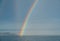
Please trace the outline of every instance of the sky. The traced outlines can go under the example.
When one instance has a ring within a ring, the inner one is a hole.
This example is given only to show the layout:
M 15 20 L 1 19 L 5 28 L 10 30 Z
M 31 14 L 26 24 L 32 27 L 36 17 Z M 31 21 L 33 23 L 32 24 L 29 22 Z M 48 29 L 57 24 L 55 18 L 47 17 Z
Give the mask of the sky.
M 25 29 L 24 31 L 24 35 L 60 35 L 60 1 L 58 0 L 39 0 L 39 1 L 33 10 L 31 14 Z M 29 9 L 32 5 L 34 1 L 35 0 L 25 0 L 27 1 L 23 0 L 4 0 L 6 1 L 2 0 L 0 6 L 1 4 L 0 11 L 0 32 L 7 32 L 18 33 L 19 32 L 25 17 L 26 17 L 26 15 Z

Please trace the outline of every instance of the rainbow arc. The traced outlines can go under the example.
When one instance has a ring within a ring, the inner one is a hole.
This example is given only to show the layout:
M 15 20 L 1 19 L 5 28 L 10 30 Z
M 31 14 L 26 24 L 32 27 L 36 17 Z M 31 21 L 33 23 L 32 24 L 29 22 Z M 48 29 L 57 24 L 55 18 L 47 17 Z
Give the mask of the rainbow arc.
M 26 16 L 21 28 L 20 31 L 19 35 L 22 36 L 23 36 L 24 32 L 25 29 L 28 22 L 29 18 L 32 13 L 32 12 L 39 0 L 35 0 L 35 2 L 33 3 Z

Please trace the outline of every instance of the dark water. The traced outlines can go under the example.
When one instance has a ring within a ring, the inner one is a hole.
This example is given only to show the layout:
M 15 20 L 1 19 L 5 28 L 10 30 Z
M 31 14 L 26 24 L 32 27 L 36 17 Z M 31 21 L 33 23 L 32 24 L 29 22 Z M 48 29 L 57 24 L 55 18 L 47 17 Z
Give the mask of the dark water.
M 0 41 L 60 41 L 60 36 L 22 36 L 24 37 L 16 36 L 0 36 Z

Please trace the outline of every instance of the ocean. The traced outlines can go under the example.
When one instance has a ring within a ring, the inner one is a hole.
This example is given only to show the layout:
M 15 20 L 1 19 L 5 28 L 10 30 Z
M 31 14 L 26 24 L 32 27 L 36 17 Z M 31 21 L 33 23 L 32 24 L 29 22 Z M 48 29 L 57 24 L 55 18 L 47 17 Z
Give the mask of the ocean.
M 60 36 L 25 36 L 21 37 L 19 36 L 15 36 L 11 35 L 13 36 L 0 36 L 0 41 L 60 41 Z

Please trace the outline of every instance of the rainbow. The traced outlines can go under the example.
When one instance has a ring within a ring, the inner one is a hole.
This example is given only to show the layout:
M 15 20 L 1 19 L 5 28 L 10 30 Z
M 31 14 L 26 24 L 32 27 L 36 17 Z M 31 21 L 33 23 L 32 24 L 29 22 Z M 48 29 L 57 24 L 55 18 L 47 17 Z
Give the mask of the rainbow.
M 19 33 L 20 36 L 23 36 L 24 31 L 28 22 L 30 16 L 34 8 L 38 2 L 40 0 L 35 0 L 35 1 L 32 5 L 27 14 L 23 23 Z

